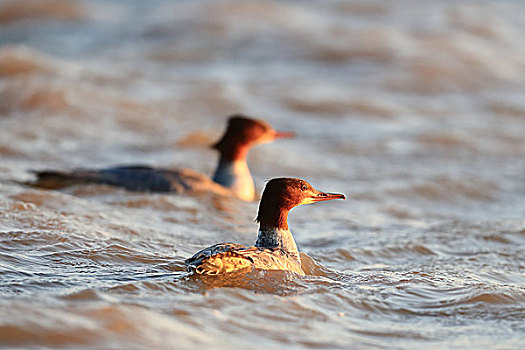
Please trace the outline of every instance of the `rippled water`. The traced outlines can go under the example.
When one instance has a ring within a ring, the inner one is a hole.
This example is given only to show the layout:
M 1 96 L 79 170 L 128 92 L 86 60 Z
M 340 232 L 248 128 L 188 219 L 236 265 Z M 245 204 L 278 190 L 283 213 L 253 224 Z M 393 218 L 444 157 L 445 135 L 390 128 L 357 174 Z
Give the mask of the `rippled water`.
M 0 2 L 0 342 L 4 347 L 131 348 L 358 348 L 462 348 L 524 349 L 525 345 L 525 23 L 525 5 L 519 1 L 468 1 L 226 2 L 11 0 Z M 189 277 L 182 260 L 204 247 L 223 240 L 251 244 L 255 241 L 257 204 L 211 195 L 187 196 L 134 193 L 102 186 L 79 186 L 59 191 L 44 191 L 16 184 L 32 178 L 31 169 L 59 169 L 132 163 L 191 168 L 210 174 L 214 168 L 217 155 L 206 146 L 221 134 L 227 115 L 237 112 L 258 116 L 281 130 L 296 131 L 298 137 L 253 149 L 248 160 L 259 191 L 271 176 L 303 177 L 322 190 L 346 193 L 350 200 L 302 207 L 291 212 L 291 227 L 302 253 L 307 276 L 255 272 L 242 278 L 211 280 Z

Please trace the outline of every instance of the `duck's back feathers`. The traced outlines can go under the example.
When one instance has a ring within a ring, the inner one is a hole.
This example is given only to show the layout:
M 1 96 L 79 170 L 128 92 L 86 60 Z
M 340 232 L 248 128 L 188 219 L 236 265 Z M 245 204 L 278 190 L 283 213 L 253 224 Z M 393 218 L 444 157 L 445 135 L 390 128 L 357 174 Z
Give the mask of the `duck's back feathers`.
M 102 184 L 120 187 L 135 191 L 170 192 L 174 189 L 170 180 L 159 170 L 145 166 L 126 166 L 107 168 L 98 170 L 94 169 L 81 169 L 68 172 L 52 171 L 36 171 L 37 179 L 29 184 L 33 186 L 51 189 L 61 188 L 73 185 L 93 183 L 96 184 Z
M 198 252 L 193 256 L 185 261 L 188 266 L 188 271 L 194 271 L 199 274 L 210 275 L 214 275 L 241 270 L 251 267 L 253 260 L 237 252 L 247 248 L 246 246 L 238 244 L 226 243 L 219 243 L 204 249 Z

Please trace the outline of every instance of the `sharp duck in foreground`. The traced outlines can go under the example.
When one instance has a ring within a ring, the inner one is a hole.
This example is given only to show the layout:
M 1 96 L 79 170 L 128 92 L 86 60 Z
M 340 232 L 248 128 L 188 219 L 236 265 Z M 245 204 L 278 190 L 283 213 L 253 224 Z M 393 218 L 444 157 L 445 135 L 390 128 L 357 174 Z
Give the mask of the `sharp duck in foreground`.
M 211 147 L 220 153 L 218 165 L 212 179 L 205 175 L 190 169 L 172 169 L 154 168 L 146 166 L 120 166 L 94 170 L 86 169 L 80 169 L 69 172 L 53 171 L 36 171 L 37 181 L 26 183 L 39 188 L 56 189 L 78 184 L 95 183 L 121 187 L 134 191 L 165 192 L 190 192 L 213 191 L 220 193 L 228 192 L 243 200 L 249 201 L 254 200 L 255 196 L 254 184 L 246 160 L 248 152 L 253 146 L 270 142 L 278 138 L 289 138 L 295 135 L 290 132 L 276 132 L 267 122 L 237 115 L 229 118 L 227 128 L 221 139 Z
M 296 244 L 288 226 L 288 214 L 291 209 L 300 205 L 335 199 L 345 199 L 344 194 L 327 193 L 318 191 L 307 182 L 303 180 L 294 178 L 275 178 L 268 182 L 263 192 L 256 220 L 259 224 L 258 238 L 254 246 L 248 247 L 243 245 L 230 243 L 222 243 L 216 244 L 200 251 L 185 261 L 189 271 L 202 275 L 216 275 L 234 272 L 248 271 L 252 269 L 271 270 L 284 270 L 304 275 L 298 250 Z

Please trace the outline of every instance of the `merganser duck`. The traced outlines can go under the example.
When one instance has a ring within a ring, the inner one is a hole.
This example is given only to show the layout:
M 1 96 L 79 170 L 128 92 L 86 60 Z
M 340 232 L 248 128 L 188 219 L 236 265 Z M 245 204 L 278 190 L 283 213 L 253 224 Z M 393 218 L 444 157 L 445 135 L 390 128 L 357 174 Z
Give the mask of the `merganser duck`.
M 174 192 L 178 193 L 191 192 L 212 191 L 223 194 L 232 194 L 243 200 L 252 201 L 255 197 L 255 187 L 246 160 L 249 150 L 256 145 L 271 142 L 278 138 L 291 138 L 295 134 L 291 132 L 279 132 L 275 130 L 266 122 L 239 115 L 235 115 L 229 118 L 226 130 L 221 139 L 211 147 L 220 153 L 218 165 L 212 179 L 205 175 L 190 169 L 174 169 L 154 168 L 147 166 L 120 166 L 94 170 L 86 169 L 80 169 L 69 172 L 53 171 L 36 171 L 37 180 L 26 184 L 37 187 L 52 189 L 56 189 L 78 184 L 95 183 L 121 187 L 134 191 L 163 192 Z
M 293 237 L 289 229 L 287 219 L 290 210 L 296 206 L 334 199 L 346 199 L 343 194 L 321 192 L 312 187 L 308 182 L 295 178 L 273 178 L 266 184 L 260 203 L 256 220 L 259 224 L 258 238 L 254 246 L 248 247 L 243 245 L 231 243 L 219 243 L 204 249 L 185 261 L 189 272 L 193 272 L 200 275 L 215 275 L 248 271 L 253 269 L 268 270 L 283 270 L 302 275 L 306 274 L 302 270 L 300 255 Z

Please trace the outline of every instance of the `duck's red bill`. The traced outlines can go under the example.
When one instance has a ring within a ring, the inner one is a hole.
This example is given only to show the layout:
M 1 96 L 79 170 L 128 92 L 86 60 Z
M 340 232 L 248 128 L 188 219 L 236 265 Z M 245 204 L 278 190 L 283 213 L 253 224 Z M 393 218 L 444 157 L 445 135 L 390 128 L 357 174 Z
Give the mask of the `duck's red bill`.
M 295 132 L 275 131 L 275 138 L 294 138 L 296 136 Z
M 321 192 L 316 196 L 311 199 L 315 202 L 331 200 L 336 199 L 340 199 L 345 200 L 346 198 L 343 194 L 331 193 L 327 193 Z

